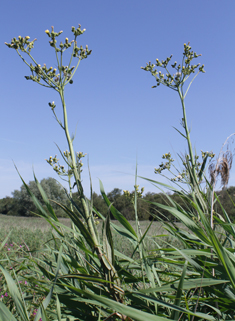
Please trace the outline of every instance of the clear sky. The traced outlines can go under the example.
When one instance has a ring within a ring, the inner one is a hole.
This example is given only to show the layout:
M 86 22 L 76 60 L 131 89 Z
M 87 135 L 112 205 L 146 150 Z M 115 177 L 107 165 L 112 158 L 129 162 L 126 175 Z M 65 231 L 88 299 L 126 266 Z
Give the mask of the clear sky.
M 172 127 L 180 128 L 180 121 L 182 117 L 180 102 L 176 92 L 162 86 L 156 89 L 151 88 L 155 81 L 151 74 L 139 69 L 149 61 L 155 62 L 155 58 L 164 59 L 173 53 L 173 61 L 182 59 L 183 44 L 189 42 L 193 50 L 202 54 L 198 61 L 205 64 L 206 73 L 198 76 L 191 88 L 186 101 L 188 121 L 192 129 L 191 136 L 193 145 L 199 153 L 201 149 L 218 153 L 225 139 L 235 131 L 234 85 L 235 13 L 235 2 L 231 0 L 199 0 L 195 1 L 181 0 L 126 0 L 112 1 L 108 0 L 62 1 L 9 0 L 1 2 L 0 7 L 1 30 L 0 34 L 1 60 L 1 70 L 0 85 L 1 90 L 0 163 L 0 198 L 4 197 L 22 185 L 13 164 L 13 160 L 26 182 L 33 180 L 33 167 L 39 180 L 51 176 L 57 178 L 51 167 L 45 162 L 45 158 L 59 154 L 55 142 L 65 151 L 66 145 L 63 133 L 53 117 L 47 102 L 55 101 L 58 111 L 60 106 L 58 93 L 25 80 L 24 76 L 29 74 L 28 68 L 19 58 L 15 51 L 6 47 L 4 42 L 10 42 L 12 37 L 29 36 L 33 39 L 37 38 L 32 54 L 41 65 L 45 64 L 57 67 L 53 50 L 49 45 L 45 30 L 54 26 L 56 31 L 63 30 L 62 41 L 67 36 L 72 40 L 71 26 L 86 28 L 86 32 L 78 38 L 78 44 L 88 45 L 92 52 L 88 59 L 82 61 L 74 79 L 74 84 L 66 88 L 66 97 L 70 131 L 74 132 L 77 124 L 77 133 L 74 144 L 76 151 L 81 151 L 88 154 L 94 190 L 99 193 L 99 177 L 108 193 L 115 187 L 133 190 L 135 166 L 137 158 L 139 175 L 154 179 L 160 180 L 160 176 L 154 175 L 154 168 L 160 164 L 162 154 L 171 151 L 175 159 L 177 153 L 186 151 L 185 141 Z M 89 181 L 87 173 L 87 161 L 85 161 L 83 180 L 85 190 L 89 192 Z M 157 191 L 154 187 L 139 179 L 140 186 L 145 186 L 146 191 Z M 233 170 L 230 181 L 230 185 L 235 185 L 235 175 Z

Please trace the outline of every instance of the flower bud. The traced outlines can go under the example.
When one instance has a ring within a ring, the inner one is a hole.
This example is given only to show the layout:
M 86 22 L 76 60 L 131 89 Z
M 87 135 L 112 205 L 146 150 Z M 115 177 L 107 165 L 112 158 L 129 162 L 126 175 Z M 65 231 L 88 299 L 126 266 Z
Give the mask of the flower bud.
M 48 30 L 49 29 L 45 30 L 45 32 L 50 38 L 51 36 L 50 31 Z

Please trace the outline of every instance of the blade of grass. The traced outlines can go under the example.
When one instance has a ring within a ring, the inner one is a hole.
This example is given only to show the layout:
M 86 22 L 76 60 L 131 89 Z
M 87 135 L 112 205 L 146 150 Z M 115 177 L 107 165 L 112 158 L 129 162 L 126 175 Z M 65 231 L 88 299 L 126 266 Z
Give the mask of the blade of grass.
M 131 225 L 121 213 L 115 209 L 113 205 L 111 205 L 111 203 L 108 199 L 105 193 L 103 185 L 101 181 L 99 179 L 100 184 L 100 188 L 101 194 L 108 207 L 110 206 L 110 210 L 112 214 L 115 218 L 116 219 L 130 232 L 131 232 L 133 236 L 137 237 L 137 236 L 134 230 Z
M 189 290 L 194 288 L 211 286 L 216 285 L 227 283 L 229 283 L 229 280 L 217 280 L 213 278 L 204 278 L 206 279 L 198 278 L 196 279 L 194 278 L 190 279 L 186 279 L 183 284 L 182 290 Z M 139 290 L 139 292 L 144 293 L 160 292 L 164 292 L 177 291 L 178 286 L 180 281 L 175 281 L 175 282 L 164 285 L 160 287 L 152 288 L 147 289 Z
M 184 267 L 181 276 L 180 281 L 179 281 L 176 295 L 174 303 L 174 305 L 180 307 L 181 299 L 183 288 L 183 286 L 187 269 L 188 262 L 186 261 L 184 265 Z M 172 319 L 177 320 L 178 320 L 179 316 L 179 311 L 177 311 L 173 310 L 171 316 Z
M 34 319 L 34 321 L 39 321 L 37 320 L 41 319 L 39 318 L 45 316 L 43 317 L 47 318 L 45 315 L 45 311 L 50 302 L 51 298 L 52 298 L 53 292 L 58 276 L 62 261 L 62 255 L 63 243 L 60 248 L 55 274 L 55 278 L 54 279 L 53 284 L 47 296 L 46 297 L 42 302 L 41 306 L 40 306 Z M 44 320 L 47 321 L 47 319 Z
M 199 313 L 195 313 L 191 311 L 184 308 L 179 307 L 169 303 L 163 301 L 155 298 L 153 297 L 146 296 L 145 294 L 137 293 L 133 293 L 133 295 L 139 296 L 144 298 L 150 302 L 156 302 L 160 305 L 164 306 L 179 312 L 184 313 L 198 317 L 202 319 L 203 320 L 215 320 L 215 318 L 214 317 L 207 314 L 198 312 Z M 172 320 L 171 318 L 170 320 Z
M 0 301 L 0 320 L 3 321 L 17 321 L 16 319 L 4 304 Z
M 4 276 L 6 280 L 9 291 L 14 302 L 18 313 L 19 313 L 23 321 L 29 321 L 29 317 L 28 314 L 23 298 L 22 298 L 20 293 L 15 282 L 9 273 L 0 265 L 0 269 L 1 269 Z
M 12 231 L 13 230 L 9 231 L 8 235 L 6 237 L 3 241 L 0 246 L 0 251 L 3 249 L 9 237 L 12 232 Z

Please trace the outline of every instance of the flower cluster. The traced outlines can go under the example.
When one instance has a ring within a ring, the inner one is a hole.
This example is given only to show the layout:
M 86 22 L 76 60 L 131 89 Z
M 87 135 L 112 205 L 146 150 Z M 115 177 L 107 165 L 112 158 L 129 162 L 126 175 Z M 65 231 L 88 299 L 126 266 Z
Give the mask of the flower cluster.
M 172 157 L 170 151 L 169 153 L 163 154 L 162 159 L 166 159 L 167 160 L 164 164 L 163 161 L 159 166 L 159 168 L 155 168 L 154 170 L 155 174 L 161 174 L 162 171 L 166 169 L 170 170 L 171 166 L 171 165 L 174 161 L 174 159 Z
M 87 56 L 91 54 L 91 50 L 88 50 L 88 46 L 85 47 L 85 50 L 82 46 L 78 47 L 77 44 L 76 37 L 84 33 L 86 29 L 81 30 L 81 25 L 79 25 L 79 26 L 76 30 L 75 27 L 72 27 L 72 31 L 74 35 L 75 39 L 69 42 L 69 40 L 66 36 L 65 41 L 66 42 L 60 42 L 60 44 L 58 48 L 56 45 L 57 41 L 56 38 L 64 31 L 60 31 L 59 33 L 54 32 L 54 28 L 52 25 L 52 30 L 51 32 L 48 30 L 45 31 L 48 36 L 49 36 L 51 40 L 49 42 L 51 47 L 55 48 L 56 52 L 61 52 L 61 53 L 70 47 L 74 43 L 73 53 L 73 57 L 78 57 L 76 58 L 82 59 L 87 58 Z
M 180 182 L 181 181 L 182 181 L 185 176 L 185 173 L 181 173 L 183 174 L 180 174 L 176 176 L 173 178 L 171 178 L 171 181 L 175 182 L 176 181 Z
M 171 88 L 172 89 L 177 90 L 181 84 L 183 84 L 188 77 L 198 69 L 198 72 L 204 72 L 204 65 L 200 66 L 200 64 L 191 64 L 192 60 L 201 56 L 192 51 L 189 44 L 184 44 L 183 61 L 182 65 L 177 63 L 176 61 L 170 66 L 175 69 L 175 73 L 171 74 L 168 69 L 168 65 L 171 60 L 172 55 L 166 58 L 166 60 L 159 61 L 159 59 L 156 59 L 156 64 L 153 64 L 150 62 L 146 64 L 146 67 L 142 67 L 140 68 L 146 71 L 150 71 L 155 78 L 157 83 L 157 85 L 151 87 L 155 88 L 161 84 Z M 155 68 L 156 66 L 166 69 L 166 76 L 160 71 L 158 72 Z
M 66 173 L 66 172 L 63 165 L 60 165 L 58 161 L 60 160 L 57 157 L 57 155 L 53 156 L 55 157 L 50 156 L 48 160 L 46 158 L 47 163 L 48 163 L 52 166 L 54 170 L 57 174 L 62 175 Z
M 28 80 L 32 80 L 36 82 L 40 83 L 41 79 L 47 83 L 49 85 L 56 85 L 64 81 L 64 80 L 69 82 L 71 85 L 73 82 L 72 78 L 71 80 L 72 74 L 73 69 L 74 71 L 75 66 L 74 66 L 70 68 L 67 66 L 63 66 L 59 69 L 59 73 L 56 68 L 52 68 L 52 67 L 47 68 L 46 64 L 44 64 L 42 68 L 40 64 L 33 66 L 32 62 L 30 65 L 30 69 L 32 73 L 32 75 L 24 77 Z
M 76 159 L 78 167 L 80 168 L 84 165 L 83 164 L 81 161 L 81 159 L 85 157 L 87 154 L 86 153 L 84 154 L 81 152 L 77 152 L 76 155 Z
M 54 69 L 51 67 L 47 69 L 45 63 L 43 67 L 42 68 L 40 64 L 38 64 L 34 66 L 31 62 L 30 64 L 30 70 L 32 74 L 33 75 L 27 76 L 25 76 L 26 80 L 31 80 L 40 83 L 41 79 L 43 80 L 50 85 L 51 84 L 58 78 L 59 74 L 57 74 L 57 70 L 55 67 Z
M 40 84 L 41 85 L 59 90 L 60 87 L 65 85 L 68 83 L 72 84 L 73 82 L 72 78 L 74 74 L 77 67 L 73 66 L 73 67 L 68 66 L 58 65 L 58 69 L 50 67 L 48 69 L 45 63 L 43 67 L 35 61 L 35 59 L 31 56 L 30 52 L 34 45 L 35 39 L 31 42 L 29 41 L 30 37 L 29 36 L 23 37 L 19 36 L 18 38 L 13 38 L 10 43 L 4 43 L 10 48 L 15 49 L 21 58 L 28 66 L 30 68 L 31 74 L 30 76 L 25 76 L 26 80 L 31 80 Z M 63 31 L 56 33 L 53 26 L 51 28 L 51 32 L 48 30 L 45 31 L 51 40 L 49 42 L 51 47 L 55 48 L 56 56 L 58 52 L 62 53 L 73 45 L 71 57 L 75 57 L 79 59 L 78 64 L 83 59 L 87 58 L 87 56 L 91 54 L 92 51 L 88 49 L 87 45 L 84 49 L 82 46 L 78 47 L 76 39 L 77 37 L 85 32 L 85 29 L 81 30 L 80 24 L 78 28 L 72 27 L 72 31 L 74 35 L 75 39 L 69 42 L 68 38 L 66 36 L 64 43 L 60 41 L 60 45 L 57 47 L 57 42 L 56 38 L 61 35 Z M 28 54 L 33 63 L 28 63 L 22 55 L 21 55 L 20 51 L 24 53 Z M 57 57 L 57 61 L 59 61 L 58 56 Z M 72 60 L 71 58 L 70 64 Z
M 144 191 L 144 187 L 143 186 L 139 192 L 139 185 L 134 185 L 134 192 L 131 192 L 127 190 L 123 190 L 123 193 L 125 197 L 129 198 L 132 202 L 133 204 L 135 196 L 135 191 L 137 195 L 137 198 L 141 198 L 143 195 Z
M 28 36 L 24 37 L 18 36 L 18 39 L 14 37 L 11 41 L 11 43 L 5 43 L 8 47 L 17 50 L 22 50 L 20 51 L 30 53 L 31 49 L 34 47 L 34 43 L 37 39 L 36 38 L 32 41 L 29 41 L 30 37 Z
M 215 154 L 212 152 L 204 152 L 201 150 L 202 157 L 202 161 L 199 161 L 199 156 L 197 155 L 195 155 L 195 170 L 199 179 L 200 182 L 202 178 L 200 177 L 202 172 L 204 169 L 206 162 L 209 157 L 210 161 L 214 158 Z M 189 176 L 188 165 L 188 164 L 190 160 L 190 156 L 187 154 L 185 158 L 182 163 L 183 163 L 185 169 L 178 175 L 171 179 L 171 181 L 181 181 L 185 178 Z
M 207 156 L 211 158 L 211 159 L 215 157 L 215 154 L 211 151 L 212 152 L 205 151 L 207 152 L 204 152 L 201 150 L 202 157 L 203 159 L 207 157 Z
M 44 31 L 46 32 L 45 33 L 51 38 L 51 41 L 49 41 L 50 46 L 56 48 L 54 49 L 58 52 L 62 50 L 64 48 L 68 49 L 67 48 L 71 47 L 72 42 L 69 43 L 68 40 L 68 38 L 65 39 L 65 44 L 63 45 L 61 41 L 62 47 L 60 44 L 60 48 L 57 48 L 56 45 L 57 42 L 56 37 L 57 37 L 61 34 L 62 34 L 63 31 L 57 32 L 59 33 L 54 32 L 54 28 L 52 25 L 51 29 L 52 29 L 51 33 L 48 29 Z
M 64 166 L 59 164 L 59 160 L 57 157 L 57 155 L 53 156 L 55 157 L 50 156 L 49 159 L 46 159 L 47 163 L 52 166 L 55 172 L 59 175 L 64 176 L 68 176 L 72 175 L 72 170 L 70 169 L 67 172 L 64 167 Z M 76 154 L 76 158 L 77 168 L 79 171 L 79 172 L 83 171 L 81 169 L 83 165 L 83 164 L 81 161 L 82 158 L 86 156 L 86 154 L 84 154 L 81 152 L 77 152 Z M 64 159 L 70 168 L 71 167 L 71 153 L 67 150 L 63 152 Z

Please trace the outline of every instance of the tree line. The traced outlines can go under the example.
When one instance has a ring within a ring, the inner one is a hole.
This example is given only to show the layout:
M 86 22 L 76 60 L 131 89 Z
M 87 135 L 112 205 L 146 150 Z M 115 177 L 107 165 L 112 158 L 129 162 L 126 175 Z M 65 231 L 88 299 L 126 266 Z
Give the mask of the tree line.
M 174 220 L 169 212 L 152 203 L 159 203 L 167 206 L 172 200 L 178 204 L 186 210 L 187 209 L 183 200 L 177 193 L 172 194 L 156 193 L 149 192 L 144 195 L 138 192 L 138 214 L 139 220 L 164 219 Z M 20 189 L 12 192 L 12 197 L 6 197 L 0 200 L 0 213 L 2 214 L 16 216 L 34 216 L 37 214 L 37 210 L 24 185 L 22 185 Z M 50 201 L 52 206 L 58 217 L 66 217 L 64 211 L 60 208 L 59 203 L 68 204 L 68 196 L 66 191 L 54 178 L 43 178 L 40 183 Z M 124 193 L 120 188 L 114 188 L 111 192 L 107 193 L 107 197 L 116 209 L 124 215 L 127 220 L 135 220 L 134 199 L 134 192 L 128 193 Z M 235 220 L 235 187 L 231 186 L 225 190 L 218 191 L 217 194 L 223 207 L 228 214 L 231 220 Z M 95 209 L 105 216 L 109 213 L 109 209 L 104 201 L 102 196 L 94 192 L 93 195 L 93 205 Z M 41 203 L 44 204 L 40 193 L 34 181 L 30 181 L 28 185 L 31 190 Z M 72 198 L 79 208 L 79 198 L 77 193 L 73 193 Z M 219 205 L 215 204 L 215 212 L 223 216 L 223 214 Z

